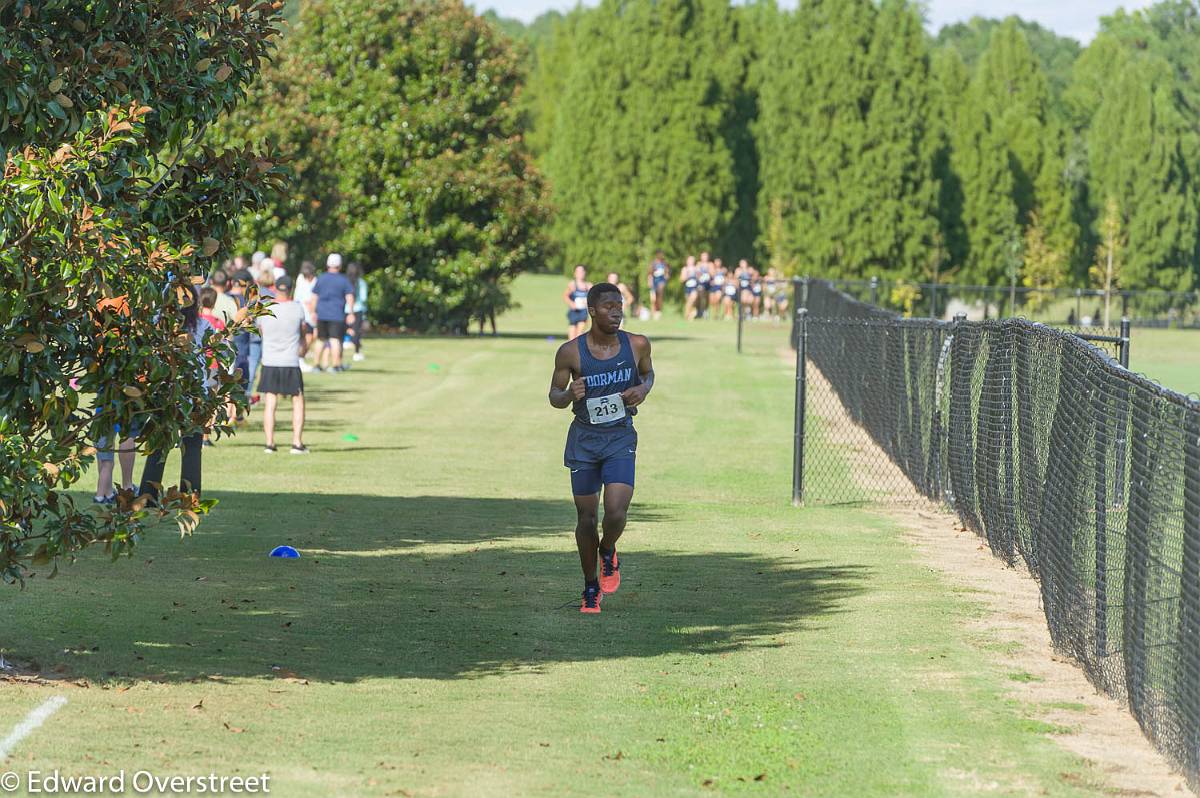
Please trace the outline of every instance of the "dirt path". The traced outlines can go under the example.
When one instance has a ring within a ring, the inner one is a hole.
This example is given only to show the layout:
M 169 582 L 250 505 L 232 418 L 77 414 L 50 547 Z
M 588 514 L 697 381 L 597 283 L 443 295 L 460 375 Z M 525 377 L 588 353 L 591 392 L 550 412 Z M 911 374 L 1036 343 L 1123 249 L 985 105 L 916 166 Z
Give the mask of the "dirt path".
M 992 659 L 1011 674 L 1010 695 L 1021 702 L 1035 718 L 1055 727 L 1051 738 L 1063 748 L 1093 763 L 1107 794 L 1126 796 L 1194 796 L 1184 779 L 1150 743 L 1124 704 L 1096 690 L 1079 667 L 1053 650 L 1037 584 L 1027 571 L 1008 567 L 991 553 L 984 540 L 963 527 L 955 515 L 922 501 L 903 474 L 859 427 L 850 420 L 819 370 L 809 364 L 810 410 L 824 418 L 832 442 L 849 451 L 856 481 L 889 507 L 878 511 L 892 521 L 900 523 L 925 564 L 941 573 L 950 585 L 970 590 L 988 612 L 968 625 L 971 633 L 985 644 Z

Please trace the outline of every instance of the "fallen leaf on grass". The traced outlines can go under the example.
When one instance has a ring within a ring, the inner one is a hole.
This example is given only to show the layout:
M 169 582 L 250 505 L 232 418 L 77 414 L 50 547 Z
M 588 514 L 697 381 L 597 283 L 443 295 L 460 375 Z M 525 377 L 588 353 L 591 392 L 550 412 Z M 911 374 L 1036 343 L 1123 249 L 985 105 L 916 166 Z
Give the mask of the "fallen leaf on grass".
M 623 759 L 623 752 L 619 750 L 616 754 L 612 755 L 607 755 L 603 756 L 603 760 L 612 760 L 614 761 Z
M 242 733 L 246 730 L 244 728 L 229 726 L 231 725 L 224 721 L 223 726 L 229 731 L 236 734 L 238 733 Z
M 203 710 L 203 699 L 200 699 L 196 704 L 191 707 L 191 709 L 196 710 Z

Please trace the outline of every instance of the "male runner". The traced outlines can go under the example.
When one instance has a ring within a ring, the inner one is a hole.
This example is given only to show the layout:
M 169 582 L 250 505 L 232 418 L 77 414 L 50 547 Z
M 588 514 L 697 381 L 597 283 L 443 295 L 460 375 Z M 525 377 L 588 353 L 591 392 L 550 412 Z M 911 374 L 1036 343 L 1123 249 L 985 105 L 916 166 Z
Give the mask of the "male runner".
M 568 308 L 567 317 L 569 327 L 567 337 L 568 341 L 572 340 L 584 333 L 588 318 L 587 296 L 589 290 L 592 286 L 586 279 L 586 267 L 582 265 L 577 265 L 574 270 L 574 277 L 564 292 L 563 298 Z
M 548 398 L 554 408 L 572 407 L 574 418 L 568 432 L 563 462 L 571 471 L 572 490 L 577 511 L 576 540 L 585 582 L 581 605 L 582 613 L 599 613 L 602 594 L 615 592 L 620 584 L 619 561 L 614 548 L 624 529 L 629 505 L 633 494 L 637 435 L 631 419 L 654 385 L 650 342 L 645 336 L 625 333 L 619 329 L 623 319 L 622 298 L 617 286 L 599 282 L 588 291 L 587 310 L 593 321 L 589 332 L 559 347 Z M 602 486 L 604 504 L 603 539 L 597 535 L 597 514 Z M 597 579 L 598 558 L 601 571 Z
M 665 260 L 665 253 L 661 250 L 657 250 L 654 259 L 647 273 L 648 282 L 652 295 L 652 309 L 656 320 L 661 318 L 664 294 L 670 275 L 670 269 Z

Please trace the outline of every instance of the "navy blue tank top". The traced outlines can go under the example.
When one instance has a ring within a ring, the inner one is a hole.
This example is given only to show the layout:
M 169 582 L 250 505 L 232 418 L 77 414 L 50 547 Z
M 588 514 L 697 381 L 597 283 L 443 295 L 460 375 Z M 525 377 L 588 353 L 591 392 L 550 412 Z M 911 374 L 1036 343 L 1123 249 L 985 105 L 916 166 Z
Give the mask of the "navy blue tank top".
M 571 292 L 571 296 L 573 303 L 573 310 L 586 310 L 586 302 L 589 290 L 581 288 L 578 282 L 572 281 L 573 288 Z
M 584 400 L 573 402 L 573 410 L 576 420 L 590 428 L 626 427 L 632 425 L 632 417 L 638 409 L 625 407 L 619 396 L 623 391 L 642 383 L 629 337 L 624 331 L 617 331 L 620 347 L 618 354 L 608 359 L 598 359 L 592 355 L 587 345 L 587 334 L 577 337 L 580 359 L 580 375 L 585 379 L 587 386 Z M 599 400 L 615 396 L 615 398 L 606 403 Z M 614 420 L 604 420 L 609 416 L 618 415 Z M 617 406 L 624 409 L 624 415 L 620 418 L 620 411 Z M 594 424 L 592 418 L 593 411 L 597 416 Z M 588 400 L 594 400 L 590 409 Z

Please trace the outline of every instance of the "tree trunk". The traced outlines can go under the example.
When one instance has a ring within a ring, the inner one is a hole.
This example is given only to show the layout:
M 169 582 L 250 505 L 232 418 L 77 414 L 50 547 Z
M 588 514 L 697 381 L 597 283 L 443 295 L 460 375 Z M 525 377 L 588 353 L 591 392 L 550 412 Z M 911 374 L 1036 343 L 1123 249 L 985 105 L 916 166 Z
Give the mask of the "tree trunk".
M 1106 274 L 1105 297 L 1105 307 L 1104 328 L 1110 327 L 1110 316 L 1111 290 L 1113 270 L 1113 242 L 1110 236 L 1108 243 Z

